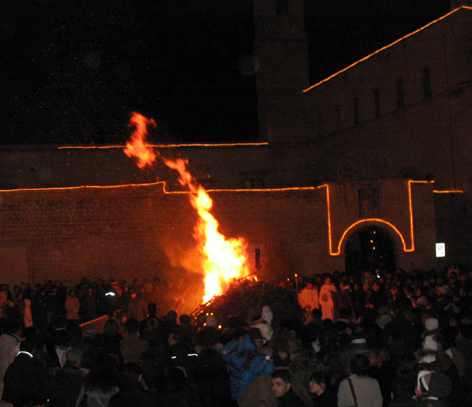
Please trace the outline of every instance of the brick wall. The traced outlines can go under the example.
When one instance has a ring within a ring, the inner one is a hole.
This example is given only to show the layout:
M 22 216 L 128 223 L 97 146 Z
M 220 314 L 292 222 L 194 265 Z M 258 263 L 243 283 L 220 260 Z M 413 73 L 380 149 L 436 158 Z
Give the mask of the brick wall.
M 0 254 L 9 259 L 1 265 L 0 277 L 11 284 L 27 279 L 31 282 L 60 279 L 69 284 L 77 282 L 84 276 L 94 279 L 101 277 L 131 280 L 135 278 L 165 278 L 176 279 L 180 277 L 199 279 L 194 273 L 201 272 L 192 231 L 197 219 L 186 192 L 166 192 L 164 183 L 106 187 L 90 187 L 0 191 Z M 247 241 L 250 271 L 265 279 L 304 275 L 344 269 L 343 256 L 329 256 L 326 188 L 271 190 L 217 190 L 208 192 L 214 202 L 212 213 L 220 224 L 220 232 L 228 238 L 242 237 Z M 408 192 L 405 181 L 385 181 L 382 187 L 388 192 L 382 202 L 382 215 L 408 235 Z M 331 217 L 333 236 L 338 236 L 359 217 L 358 205 L 346 205 L 345 196 L 357 196 L 357 190 L 362 187 L 358 182 L 341 186 L 347 192 L 334 194 L 331 203 Z M 415 186 L 415 192 L 421 199 L 421 205 L 415 205 L 416 216 L 426 222 L 431 218 L 433 227 L 419 228 L 416 237 L 417 247 L 430 246 L 429 241 L 434 231 L 434 215 L 431 186 Z M 256 269 L 255 250 L 260 252 L 260 263 Z M 397 196 L 397 205 L 391 204 L 391 196 Z M 400 203 L 406 208 L 402 211 L 397 210 Z
M 21 249 L 26 252 L 29 282 L 41 282 L 46 279 L 60 279 L 67 282 L 75 282 L 84 276 L 91 278 L 140 278 L 165 277 L 169 272 L 180 276 L 182 263 L 191 262 L 189 267 L 198 270 L 197 262 L 189 259 L 196 242 L 192 236 L 197 214 L 190 204 L 186 193 L 166 193 L 162 183 L 148 185 L 113 187 L 89 187 L 58 189 L 1 191 L 0 217 L 2 224 L 0 232 L 0 248 Z M 209 192 L 214 201 L 214 216 L 221 223 L 220 230 L 227 237 L 244 237 L 249 243 L 249 255 L 253 256 L 256 248 L 261 251 L 261 273 L 285 273 L 289 264 L 291 269 L 306 269 L 308 264 L 313 264 L 315 252 L 326 251 L 325 219 L 316 216 L 325 204 L 322 192 L 313 189 L 279 192 L 221 191 Z M 22 275 L 22 270 L 3 270 L 2 277 L 13 282 L 12 274 Z

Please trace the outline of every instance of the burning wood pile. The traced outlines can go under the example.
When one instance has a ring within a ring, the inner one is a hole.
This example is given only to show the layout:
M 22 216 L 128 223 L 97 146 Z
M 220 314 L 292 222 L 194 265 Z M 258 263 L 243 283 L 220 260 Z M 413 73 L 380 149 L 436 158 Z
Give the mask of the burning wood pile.
M 303 321 L 303 311 L 298 303 L 296 291 L 274 285 L 261 281 L 246 280 L 240 281 L 233 281 L 225 293 L 214 297 L 209 301 L 197 308 L 192 314 L 199 321 L 200 325 L 204 324 L 206 315 L 214 315 L 221 326 L 224 327 L 226 322 L 229 318 L 234 316 L 239 317 L 249 324 L 256 317 L 260 317 L 263 306 L 269 306 L 273 313 L 273 327 L 278 326 L 296 321 Z

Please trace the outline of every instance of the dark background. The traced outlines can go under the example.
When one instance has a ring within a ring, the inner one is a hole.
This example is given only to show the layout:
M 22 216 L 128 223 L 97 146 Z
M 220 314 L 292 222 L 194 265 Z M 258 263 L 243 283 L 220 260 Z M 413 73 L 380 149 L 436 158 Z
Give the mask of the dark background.
M 258 139 L 255 82 L 254 76 L 241 69 L 241 59 L 252 54 L 254 37 L 252 0 L 156 0 L 152 1 L 110 0 L 2 0 L 0 7 L 0 27 L 1 43 L 0 66 L 1 77 L 0 144 L 64 144 L 68 145 L 125 144 L 130 132 L 127 126 L 131 112 L 135 110 L 156 120 L 157 128 L 152 135 L 153 142 L 210 142 L 249 141 Z M 361 58 L 447 13 L 449 9 L 449 0 L 305 0 L 305 14 L 309 45 L 311 82 L 315 83 Z

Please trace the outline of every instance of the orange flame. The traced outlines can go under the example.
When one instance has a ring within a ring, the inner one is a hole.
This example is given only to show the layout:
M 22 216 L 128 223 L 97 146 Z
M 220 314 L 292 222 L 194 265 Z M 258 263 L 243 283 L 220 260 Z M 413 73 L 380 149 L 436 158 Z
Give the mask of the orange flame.
M 138 167 L 142 169 L 147 165 L 153 164 L 156 158 L 156 154 L 154 150 L 146 141 L 146 137 L 148 132 L 147 128 L 151 125 L 156 128 L 156 124 L 153 119 L 149 119 L 142 115 L 136 112 L 133 112 L 131 117 L 129 126 L 135 128 L 135 131 L 132 133 L 131 138 L 126 144 L 124 151 L 127 156 L 136 158 Z
M 164 158 L 158 153 L 146 142 L 147 126 L 151 124 L 155 126 L 155 122 L 137 113 L 133 113 L 131 123 L 136 129 L 127 145 L 125 152 L 128 156 L 136 157 L 138 166 L 142 168 L 153 163 L 158 155 L 166 166 L 179 172 L 179 183 L 191 192 L 189 196 L 190 202 L 197 212 L 198 218 L 193 235 L 197 242 L 201 258 L 205 289 L 203 301 L 206 302 L 226 290 L 231 280 L 247 276 L 249 272 L 247 265 L 246 243 L 242 238 L 234 239 L 227 239 L 218 231 L 219 223 L 210 212 L 213 202 L 205 190 L 187 170 L 188 161 L 181 159 L 172 160 Z

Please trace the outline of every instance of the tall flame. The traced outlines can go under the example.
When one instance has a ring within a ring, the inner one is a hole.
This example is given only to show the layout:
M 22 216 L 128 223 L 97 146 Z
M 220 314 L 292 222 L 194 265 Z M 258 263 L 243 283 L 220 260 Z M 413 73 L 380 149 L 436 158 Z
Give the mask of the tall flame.
M 249 272 L 246 262 L 246 243 L 242 238 L 234 239 L 227 239 L 218 231 L 219 223 L 210 212 L 213 204 L 212 200 L 205 190 L 187 170 L 188 161 L 181 159 L 172 160 L 163 157 L 150 146 L 146 139 L 148 125 L 156 126 L 154 120 L 148 119 L 140 114 L 134 112 L 130 121 L 130 126 L 136 127 L 124 151 L 130 157 L 136 157 L 138 167 L 143 168 L 147 165 L 152 165 L 158 156 L 166 166 L 179 172 L 179 183 L 190 191 L 189 197 L 191 205 L 195 208 L 198 218 L 193 235 L 198 245 L 198 249 L 201 255 L 202 268 L 204 275 L 205 294 L 203 299 L 205 303 L 226 289 L 231 280 L 247 276 Z

